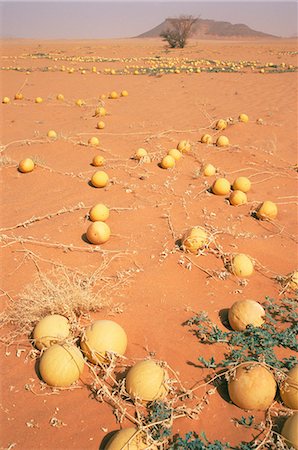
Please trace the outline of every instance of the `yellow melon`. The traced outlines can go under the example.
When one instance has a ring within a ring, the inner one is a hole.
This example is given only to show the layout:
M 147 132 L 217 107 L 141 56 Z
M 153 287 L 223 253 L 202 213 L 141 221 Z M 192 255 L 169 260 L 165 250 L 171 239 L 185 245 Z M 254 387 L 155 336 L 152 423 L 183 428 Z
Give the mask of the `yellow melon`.
M 88 360 L 96 364 L 96 363 L 100 362 L 102 363 L 107 362 L 107 352 L 114 353 L 121 355 L 124 355 L 127 347 L 127 335 L 123 328 L 117 323 L 111 320 L 97 320 L 85 329 L 81 342 L 81 347 Z
M 277 385 L 273 375 L 267 368 L 257 363 L 251 362 L 240 365 L 235 372 L 235 377 L 230 378 L 228 385 L 228 392 L 233 403 L 244 410 L 259 410 L 263 411 L 267 410 L 272 403 L 275 397 Z
M 92 222 L 99 221 L 105 222 L 109 217 L 109 208 L 105 205 L 101 203 L 95 205 L 90 209 L 89 213 L 89 217 Z
M 237 178 L 234 181 L 232 186 L 234 190 L 239 190 L 245 193 L 246 193 L 250 190 L 251 186 L 251 184 L 250 180 L 246 177 L 243 177 L 241 176 Z
M 295 365 L 288 373 L 286 378 L 284 382 L 282 384 L 280 388 L 280 394 L 283 401 L 286 406 L 292 409 L 297 410 L 298 410 L 298 365 Z
M 291 416 L 287 419 L 283 426 L 281 433 L 281 434 L 285 439 L 288 447 L 292 449 L 298 450 L 298 411 Z
M 228 137 L 227 137 L 223 135 L 222 135 L 218 137 L 216 141 L 216 146 L 220 147 L 224 147 L 229 146 L 229 141 Z
M 215 180 L 212 186 L 212 192 L 216 195 L 225 195 L 229 194 L 231 187 L 230 182 L 225 178 L 219 178 Z
M 276 218 L 278 213 L 278 209 L 276 204 L 274 202 L 270 201 L 264 201 L 258 208 L 256 212 L 256 215 L 258 219 L 263 220 L 267 219 L 271 220 Z
M 250 258 L 250 257 L 245 254 L 236 254 L 232 259 L 231 265 L 232 267 L 232 271 L 236 276 L 244 278 L 247 277 L 251 276 L 254 271 L 254 266 L 253 262 Z
M 54 344 L 47 349 L 43 354 L 40 360 L 39 369 L 40 374 L 44 382 L 53 387 L 68 387 L 76 381 L 78 380 L 84 369 L 84 362 L 83 355 L 77 347 L 73 345 L 65 345 Z
M 242 191 L 238 190 L 233 190 L 235 191 L 232 191 L 229 197 L 229 201 L 231 205 L 236 206 L 242 205 L 247 203 L 247 198 L 246 194 Z
M 94 187 L 99 188 L 105 187 L 108 183 L 109 181 L 109 177 L 107 173 L 103 171 L 98 171 L 93 174 L 91 179 L 91 183 Z
M 166 382 L 167 378 L 167 374 L 164 368 L 161 367 L 152 360 L 144 360 L 138 362 L 128 371 L 125 382 L 126 390 L 133 399 L 139 399 L 146 402 L 150 401 L 163 399 L 167 395 L 168 389 Z
M 70 325 L 67 318 L 61 315 L 56 314 L 46 316 L 39 321 L 36 325 L 33 332 L 33 337 L 36 347 L 41 350 L 47 348 L 56 343 L 67 338 L 70 334 Z
M 110 237 L 111 232 L 109 227 L 105 222 L 101 221 L 96 221 L 91 224 L 90 224 L 87 230 L 86 235 L 89 242 L 95 245 L 99 245 L 104 243 L 108 241 Z
M 242 331 L 246 329 L 247 325 L 252 325 L 255 327 L 260 327 L 264 323 L 265 315 L 265 310 L 258 302 L 248 299 L 236 301 L 229 310 L 228 314 L 228 318 L 230 325 L 232 329 L 238 331 Z

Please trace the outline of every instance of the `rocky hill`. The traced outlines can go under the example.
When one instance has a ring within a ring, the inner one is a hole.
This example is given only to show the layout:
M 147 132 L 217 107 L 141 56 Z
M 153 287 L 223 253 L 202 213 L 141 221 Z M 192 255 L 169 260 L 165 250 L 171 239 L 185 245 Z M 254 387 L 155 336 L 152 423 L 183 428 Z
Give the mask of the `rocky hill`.
M 207 19 L 198 19 L 192 28 L 191 38 L 200 39 L 209 39 L 240 38 L 277 38 L 277 36 L 272 35 L 251 29 L 251 28 L 244 24 L 233 24 L 229 22 L 211 20 Z M 168 18 L 157 26 L 148 31 L 137 36 L 139 38 L 148 38 L 159 37 L 161 32 L 172 28 L 171 20 L 172 21 L 177 19 Z

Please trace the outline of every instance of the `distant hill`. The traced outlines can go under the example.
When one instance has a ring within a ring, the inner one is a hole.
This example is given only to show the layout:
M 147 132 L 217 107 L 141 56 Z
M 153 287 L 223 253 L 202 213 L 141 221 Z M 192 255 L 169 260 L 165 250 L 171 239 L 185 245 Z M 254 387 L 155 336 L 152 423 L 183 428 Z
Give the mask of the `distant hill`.
M 192 28 L 191 38 L 208 39 L 216 38 L 220 39 L 225 38 L 279 38 L 273 35 L 254 30 L 244 24 L 233 24 L 229 22 L 211 20 L 207 19 L 198 19 Z M 165 21 L 148 31 L 137 36 L 139 38 L 147 38 L 160 37 L 161 32 L 172 28 L 171 21 L 176 19 L 167 18 Z

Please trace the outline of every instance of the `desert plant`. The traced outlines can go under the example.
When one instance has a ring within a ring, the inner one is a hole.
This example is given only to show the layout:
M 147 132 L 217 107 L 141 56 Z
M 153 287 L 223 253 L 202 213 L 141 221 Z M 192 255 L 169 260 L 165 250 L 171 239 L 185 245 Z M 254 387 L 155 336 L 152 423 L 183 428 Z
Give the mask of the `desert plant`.
M 167 20 L 170 23 L 170 27 L 163 31 L 160 35 L 164 41 L 168 42 L 171 48 L 184 48 L 191 33 L 191 30 L 194 24 L 197 22 L 198 18 L 196 18 L 191 15 L 181 15 L 177 18 L 172 18 Z

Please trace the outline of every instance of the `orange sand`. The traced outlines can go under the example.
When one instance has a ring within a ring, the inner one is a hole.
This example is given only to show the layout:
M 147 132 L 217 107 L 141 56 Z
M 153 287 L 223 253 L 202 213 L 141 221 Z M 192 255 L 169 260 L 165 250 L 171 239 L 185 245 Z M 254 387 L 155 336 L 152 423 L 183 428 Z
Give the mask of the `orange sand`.
M 122 268 L 140 268 L 131 282 L 114 301 L 123 303 L 123 313 L 114 318 L 126 329 L 129 343 L 127 357 L 144 359 L 151 351 L 157 359 L 164 360 L 179 373 L 184 385 L 189 388 L 211 372 L 196 367 L 198 356 L 216 356 L 217 347 L 202 346 L 182 323 L 198 311 L 205 310 L 222 329 L 219 313 L 238 299 L 247 298 L 263 301 L 265 296 L 278 297 L 280 287 L 273 279 L 277 274 L 285 275 L 297 268 L 297 250 L 294 237 L 297 225 L 297 174 L 293 168 L 297 161 L 297 73 L 263 74 L 248 70 L 243 73 L 180 73 L 160 76 L 108 75 L 101 73 L 33 72 L 1 71 L 1 97 L 10 96 L 12 104 L 0 106 L 2 119 L 1 145 L 20 140 L 42 140 L 31 145 L 10 144 L 1 154 L 15 161 L 34 155 L 53 171 L 38 167 L 31 174 L 21 175 L 13 164 L 2 168 L 1 183 L 2 212 L 1 228 L 10 227 L 34 216 L 42 216 L 82 202 L 87 206 L 102 202 L 113 208 L 125 208 L 112 211 L 108 220 L 113 235 L 103 249 L 132 253 L 111 265 L 111 273 Z M 35 395 L 25 386 L 33 383 L 40 394 L 34 361 L 16 357 L 15 347 L 1 350 L 1 447 L 28 450 L 80 449 L 97 450 L 106 433 L 119 428 L 111 407 L 91 398 L 86 388 L 62 392 L 58 395 Z M 1 45 L 4 57 L 17 57 L 0 60 L 2 66 L 39 67 L 60 65 L 64 62 L 20 57 L 26 53 L 48 52 L 74 56 L 95 55 L 114 58 L 122 58 L 160 55 L 225 60 L 250 60 L 297 65 L 296 56 L 289 53 L 297 50 L 295 42 L 290 40 L 239 42 L 213 41 L 193 42 L 185 49 L 165 53 L 164 44 L 158 40 L 131 40 L 110 41 L 55 42 L 7 41 Z M 207 270 L 224 270 L 222 261 L 211 254 L 199 257 L 189 256 L 193 263 L 190 271 L 180 263 L 183 253 L 175 250 L 175 242 L 186 228 L 193 225 L 205 226 L 217 233 L 217 241 L 226 252 L 244 252 L 255 258 L 264 268 L 253 275 L 246 286 L 241 286 L 233 275 L 224 280 L 209 278 L 195 263 Z M 1 288 L 15 298 L 34 277 L 36 268 L 32 260 L 24 258 L 26 248 L 41 257 L 89 272 L 94 271 L 101 261 L 101 254 L 63 250 L 25 242 L 7 245 L 2 248 Z M 215 392 L 197 420 L 183 419 L 175 421 L 174 431 L 184 433 L 189 430 L 204 431 L 210 439 L 219 439 L 234 444 L 250 438 L 252 431 L 235 427 L 231 420 L 245 413 Z M 71 244 L 88 249 L 90 245 L 82 238 L 87 228 L 87 208 L 0 233 L 52 243 Z M 252 188 L 248 195 L 248 204 L 237 208 L 229 205 L 225 199 L 202 192 L 215 180 L 198 176 L 202 163 L 211 163 L 232 182 L 239 175 L 251 177 Z M 219 118 L 237 117 L 242 112 L 248 114 L 250 121 L 246 124 L 237 122 L 222 133 L 229 137 L 231 146 L 225 149 L 200 144 L 199 139 L 204 132 L 216 133 L 209 125 Z M 170 148 L 175 147 L 180 139 L 189 139 L 193 150 L 181 160 L 172 171 L 162 170 L 157 164 Z M 95 169 L 89 164 L 98 152 L 106 158 L 104 169 L 113 181 L 106 189 L 96 190 L 87 183 Z M 250 210 L 265 199 L 278 203 L 279 214 L 274 224 L 259 222 L 250 216 Z M 129 97 L 104 101 L 109 115 L 103 119 L 106 125 L 103 131 L 95 129 L 99 119 L 93 116 L 100 95 L 124 89 L 128 91 Z M 130 158 L 140 146 L 156 157 L 150 164 L 139 165 Z M 98 69 L 123 67 L 125 63 L 84 63 L 73 61 L 65 66 L 90 68 L 95 64 Z M 100 151 L 90 146 L 74 145 L 79 140 L 86 142 L 93 135 L 100 138 Z M 45 137 L 49 129 L 57 130 L 59 139 L 49 143 Z M 13 96 L 25 81 L 23 101 L 14 101 Z M 55 416 L 65 424 L 54 428 L 49 422 Z M 87 106 L 80 108 L 73 104 L 77 98 L 85 99 Z M 52 265 L 41 261 L 39 267 L 47 272 Z M 62 92 L 66 102 L 57 102 L 56 95 Z M 38 95 L 45 101 L 38 105 L 33 102 Z M 19 348 L 28 348 L 25 337 Z M 58 173 L 82 174 L 81 178 Z M 262 413 L 254 413 L 257 419 L 263 420 Z M 255 123 L 258 118 L 263 118 L 263 125 Z M 94 317 L 107 317 L 104 311 Z M 2 310 L 6 301 L 2 295 Z

